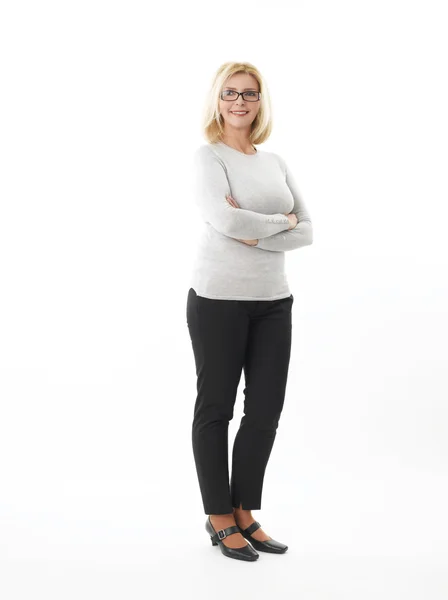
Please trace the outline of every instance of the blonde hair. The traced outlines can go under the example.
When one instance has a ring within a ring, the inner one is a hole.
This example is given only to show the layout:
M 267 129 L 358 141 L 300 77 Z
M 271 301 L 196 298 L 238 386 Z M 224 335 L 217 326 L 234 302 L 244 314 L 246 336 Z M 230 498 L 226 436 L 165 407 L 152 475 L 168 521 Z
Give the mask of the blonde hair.
M 267 85 L 263 77 L 259 71 L 253 64 L 246 62 L 226 62 L 220 66 L 216 72 L 207 96 L 203 112 L 202 123 L 202 128 L 205 139 L 210 143 L 219 142 L 224 131 L 223 125 L 224 121 L 222 115 L 220 115 L 219 106 L 220 94 L 228 78 L 237 73 L 246 73 L 252 75 L 257 80 L 261 94 L 259 111 L 251 126 L 250 141 L 253 145 L 262 143 L 268 139 L 272 130 L 272 112 L 270 99 Z

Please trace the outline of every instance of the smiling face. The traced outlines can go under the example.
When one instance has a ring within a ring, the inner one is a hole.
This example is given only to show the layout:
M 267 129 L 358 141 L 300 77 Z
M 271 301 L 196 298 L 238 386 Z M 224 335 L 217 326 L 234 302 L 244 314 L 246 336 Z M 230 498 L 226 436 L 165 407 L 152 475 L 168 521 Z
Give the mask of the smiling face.
M 224 121 L 224 130 L 229 134 L 238 130 L 240 134 L 245 129 L 248 137 L 249 136 L 252 122 L 254 121 L 260 108 L 261 99 L 255 102 L 244 100 L 241 95 L 236 99 L 232 101 L 219 99 L 219 109 Z M 223 87 L 222 91 L 231 90 L 241 92 L 246 91 L 259 92 L 259 84 L 255 77 L 246 73 L 238 73 L 231 76 Z M 233 113 L 243 111 L 245 114 L 241 116 Z

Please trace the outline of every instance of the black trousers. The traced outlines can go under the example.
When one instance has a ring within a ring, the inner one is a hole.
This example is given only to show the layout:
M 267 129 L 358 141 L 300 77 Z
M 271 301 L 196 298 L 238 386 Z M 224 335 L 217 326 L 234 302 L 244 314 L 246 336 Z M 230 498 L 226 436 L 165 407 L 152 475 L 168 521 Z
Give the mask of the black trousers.
M 243 509 L 260 509 L 264 474 L 274 442 L 284 402 L 291 351 L 293 295 L 280 300 L 219 300 L 198 296 L 191 287 L 188 292 L 186 317 L 196 365 L 197 390 L 192 427 L 192 441 L 194 457 L 205 514 L 227 514 L 241 505 Z M 228 447 L 228 426 L 233 414 L 238 387 L 243 369 L 245 377 L 244 400 L 244 414 L 234 441 L 232 456 L 232 474 L 229 485 Z

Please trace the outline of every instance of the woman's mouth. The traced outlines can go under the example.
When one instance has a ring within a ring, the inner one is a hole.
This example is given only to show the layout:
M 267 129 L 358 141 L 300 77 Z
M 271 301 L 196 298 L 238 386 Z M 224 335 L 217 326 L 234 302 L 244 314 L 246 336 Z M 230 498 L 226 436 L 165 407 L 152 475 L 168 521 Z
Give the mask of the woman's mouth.
M 230 111 L 231 113 L 237 116 L 245 116 L 250 111 Z

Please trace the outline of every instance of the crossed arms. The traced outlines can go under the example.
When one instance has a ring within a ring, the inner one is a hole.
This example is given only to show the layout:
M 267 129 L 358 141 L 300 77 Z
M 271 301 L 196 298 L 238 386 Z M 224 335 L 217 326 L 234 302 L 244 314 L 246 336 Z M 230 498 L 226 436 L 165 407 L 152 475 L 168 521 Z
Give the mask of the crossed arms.
M 300 192 L 285 162 L 280 156 L 276 155 L 280 162 L 285 175 L 285 180 L 294 198 L 294 204 L 292 212 L 296 214 L 298 223 L 294 229 L 288 230 L 290 222 L 287 216 L 281 213 L 269 215 L 231 206 L 227 199 L 231 192 L 226 174 L 224 165 L 218 156 L 211 152 L 207 146 L 202 146 L 197 151 L 194 158 L 196 199 L 203 218 L 222 234 L 237 239 L 258 239 L 258 244 L 251 247 L 269 251 L 283 251 L 292 250 L 312 243 L 312 223 Z

